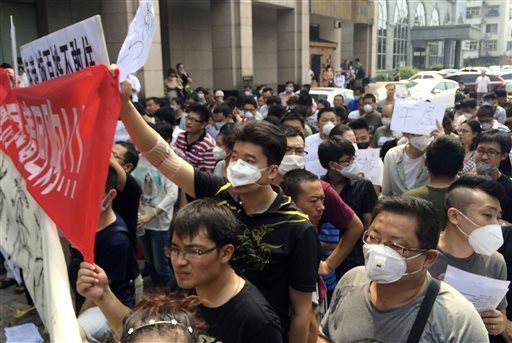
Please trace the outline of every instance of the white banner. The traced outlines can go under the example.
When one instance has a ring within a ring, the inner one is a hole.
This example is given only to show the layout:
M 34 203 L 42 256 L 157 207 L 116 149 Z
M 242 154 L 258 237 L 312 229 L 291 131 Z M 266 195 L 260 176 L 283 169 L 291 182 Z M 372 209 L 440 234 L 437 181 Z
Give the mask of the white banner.
M 19 47 L 24 67 L 31 84 L 35 84 L 78 71 L 90 66 L 101 64 L 110 65 L 100 16 L 95 16 L 72 25 Z
M 23 272 L 25 283 L 40 316 L 51 337 L 51 342 L 81 342 L 78 325 L 72 303 L 66 265 L 55 225 L 45 214 L 26 189 L 24 179 L 18 172 L 10 159 L 0 150 L 0 245 L 11 255 L 12 259 Z
M 405 100 L 397 99 L 394 107 L 391 124 L 391 130 L 408 133 L 424 135 L 428 135 L 437 128 L 436 120 L 441 124 L 445 111 L 445 106 L 440 104 L 419 100 Z

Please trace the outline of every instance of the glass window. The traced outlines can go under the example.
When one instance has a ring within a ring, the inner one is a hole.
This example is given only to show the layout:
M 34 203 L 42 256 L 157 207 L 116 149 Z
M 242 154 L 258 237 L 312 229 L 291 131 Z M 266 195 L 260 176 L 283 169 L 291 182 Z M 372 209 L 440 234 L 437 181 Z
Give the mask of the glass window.
M 395 27 L 394 30 L 393 53 L 393 68 L 403 66 L 407 64 L 408 46 L 408 9 L 406 0 L 397 0 L 395 7 L 394 20 Z
M 497 50 L 497 40 L 486 40 L 484 41 L 483 42 L 483 49 L 486 50 L 493 51 Z
M 485 14 L 486 17 L 499 17 L 499 6 L 489 6 Z
M 423 4 L 424 3 L 418 3 L 416 10 L 416 14 L 414 20 L 414 26 L 426 26 L 426 22 L 425 7 Z
M 432 21 L 431 26 L 438 26 L 440 23 L 440 18 L 439 13 L 437 9 L 434 9 L 432 13 Z
M 387 28 L 387 4 L 385 0 L 378 0 L 378 18 L 377 41 L 377 69 L 386 69 L 386 46 L 387 40 L 386 42 Z
M 469 50 L 478 50 L 478 41 L 470 41 L 469 48 Z
M 498 30 L 498 24 L 486 24 L 486 33 L 496 33 Z
M 468 19 L 476 18 L 480 17 L 480 7 L 467 7 L 466 10 L 466 15 Z

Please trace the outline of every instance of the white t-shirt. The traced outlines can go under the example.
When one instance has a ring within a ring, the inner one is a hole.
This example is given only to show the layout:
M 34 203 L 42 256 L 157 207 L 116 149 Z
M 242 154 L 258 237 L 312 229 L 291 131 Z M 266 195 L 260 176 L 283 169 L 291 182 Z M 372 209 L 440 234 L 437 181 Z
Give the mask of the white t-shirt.
M 407 189 L 411 189 L 415 187 L 417 178 L 423 166 L 424 160 L 421 156 L 415 159 L 410 159 L 404 150 L 403 158 L 404 170 L 405 179 L 404 183 Z
M 307 151 L 307 155 L 305 157 L 305 169 L 318 176 L 322 176 L 326 174 L 327 170 L 321 166 L 318 156 L 318 147 L 323 141 L 320 136 L 320 133 L 316 133 L 306 138 L 305 143 L 305 151 Z
M 489 77 L 487 76 L 478 76 L 475 82 L 477 85 L 477 93 L 484 93 L 488 92 L 488 87 L 490 83 L 491 82 Z

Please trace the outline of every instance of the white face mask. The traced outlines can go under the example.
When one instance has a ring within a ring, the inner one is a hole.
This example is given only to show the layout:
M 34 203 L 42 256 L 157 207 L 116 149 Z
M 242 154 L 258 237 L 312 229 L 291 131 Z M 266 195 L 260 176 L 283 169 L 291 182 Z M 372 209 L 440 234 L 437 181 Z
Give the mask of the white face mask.
M 481 129 L 485 131 L 486 130 L 490 130 L 492 127 L 492 123 L 484 122 L 485 123 L 481 123 Z
M 477 162 L 476 164 L 476 168 L 477 174 L 482 175 L 488 175 L 497 172 L 499 169 L 496 167 L 494 167 L 487 163 L 483 162 Z
M 425 135 L 421 135 L 423 136 L 414 136 L 409 139 L 409 143 L 415 148 L 421 151 L 425 151 L 430 143 L 430 137 Z
M 292 87 L 286 87 L 285 89 L 287 93 L 292 93 L 294 88 Z
M 475 223 L 460 211 L 457 210 L 461 215 L 477 228 L 468 235 L 457 225 L 456 225 L 459 230 L 463 234 L 468 237 L 468 242 L 475 252 L 475 253 L 490 256 L 497 251 L 499 247 L 503 246 L 503 236 L 501 226 L 498 224 L 492 224 L 481 226 Z
M 254 119 L 254 115 L 253 113 L 249 111 L 245 111 L 244 114 L 244 118 L 248 120 Z
M 246 91 L 243 93 L 247 96 L 249 96 L 253 95 L 251 91 Z
M 421 268 L 413 272 L 407 273 L 407 266 L 406 261 L 410 260 L 422 255 L 422 253 L 406 258 L 402 256 L 397 252 L 391 248 L 382 244 L 363 244 L 363 251 L 365 262 L 365 267 L 368 278 L 374 282 L 382 284 L 389 284 L 397 281 L 406 275 L 411 275 L 419 272 L 424 268 Z
M 386 117 L 382 117 L 381 120 L 383 125 L 389 127 L 391 123 L 391 118 Z
M 373 111 L 373 107 L 371 105 L 367 104 L 365 105 L 364 105 L 363 109 L 365 113 L 369 113 Z
M 213 156 L 217 161 L 225 159 L 227 155 L 225 150 L 222 148 L 218 146 L 215 146 L 212 150 Z
M 292 155 L 285 155 L 280 165 L 279 166 L 279 172 L 281 175 L 285 175 L 287 173 L 292 170 L 299 169 L 304 169 L 305 164 L 305 160 L 304 156 Z
M 354 160 L 349 166 L 345 167 L 342 169 L 337 169 L 340 174 L 347 178 L 353 178 L 359 175 L 360 171 L 356 162 Z
M 236 187 L 253 184 L 257 182 L 262 176 L 261 171 L 268 168 L 259 169 L 258 167 L 239 159 L 235 162 L 230 162 L 227 168 L 227 177 L 232 186 Z
M 322 132 L 325 136 L 328 136 L 332 130 L 335 126 L 335 124 L 333 122 L 329 121 L 323 125 Z

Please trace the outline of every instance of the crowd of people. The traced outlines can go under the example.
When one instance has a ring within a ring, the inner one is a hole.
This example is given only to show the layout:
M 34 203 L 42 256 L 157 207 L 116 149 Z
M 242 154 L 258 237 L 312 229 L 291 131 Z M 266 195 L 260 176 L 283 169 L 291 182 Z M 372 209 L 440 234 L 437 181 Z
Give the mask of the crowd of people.
M 133 82 L 126 81 L 120 85 L 121 108 L 96 238 L 94 265 L 83 261 L 79 252 L 74 249 L 68 270 L 75 293 L 77 317 L 84 340 L 91 342 L 118 341 L 227 342 L 512 342 L 512 307 L 507 306 L 512 294 L 506 294 L 497 307 L 478 312 L 473 304 L 443 280 L 449 266 L 498 280 L 510 280 L 512 203 L 511 138 L 512 104 L 500 90 L 482 95 L 483 103 L 466 96 L 428 136 L 390 130 L 395 100 L 395 85 L 386 86 L 387 97 L 380 102 L 361 85 L 354 88 L 355 98 L 347 103 L 338 95 L 332 104 L 325 100 L 313 101 L 308 88 L 288 81 L 281 93 L 268 86 L 246 87 L 236 96 L 224 97 L 224 91 L 192 87 L 193 81 L 182 62 L 165 79 L 165 96 L 133 101 Z M 355 162 L 358 149 L 381 149 L 375 175 L 367 178 Z M 145 266 L 141 272 L 136 260 L 136 247 L 142 248 Z M 505 107 L 505 119 L 496 116 Z M 155 294 L 142 291 L 150 285 Z M 149 276 L 143 286 L 141 273 Z

